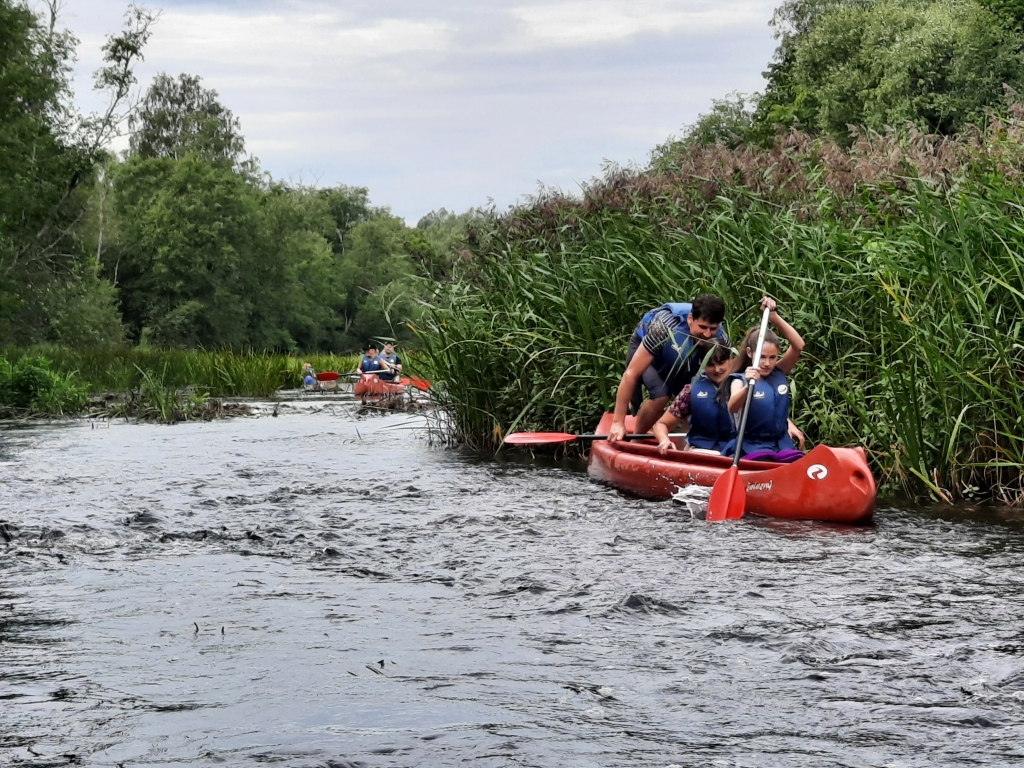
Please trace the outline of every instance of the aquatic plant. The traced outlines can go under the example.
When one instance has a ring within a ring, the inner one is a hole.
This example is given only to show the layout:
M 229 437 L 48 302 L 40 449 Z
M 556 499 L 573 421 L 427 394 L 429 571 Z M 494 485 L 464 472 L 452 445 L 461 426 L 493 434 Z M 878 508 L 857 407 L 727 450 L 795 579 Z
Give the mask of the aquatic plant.
M 1015 106 L 1008 115 L 957 139 L 911 134 L 862 134 L 850 149 L 794 131 L 770 149 L 687 146 L 649 171 L 614 170 L 577 199 L 547 194 L 470 235 L 473 273 L 439 293 L 420 335 L 427 372 L 452 414 L 459 439 L 481 447 L 495 447 L 503 434 L 516 429 L 589 430 L 612 402 L 630 332 L 646 309 L 711 290 L 727 299 L 729 332 L 735 337 L 754 321 L 757 298 L 772 293 L 807 341 L 807 362 L 795 370 L 796 420 L 813 441 L 866 445 L 883 488 L 942 498 L 989 497 L 1016 504 L 1024 499 L 1024 349 L 1019 340 L 1024 311 L 1024 109 Z
M 87 381 L 91 392 L 139 390 L 147 374 L 156 377 L 168 386 L 200 389 L 215 397 L 267 397 L 282 388 L 294 388 L 300 385 L 303 362 L 311 362 L 318 371 L 332 370 L 343 372 L 354 370 L 358 360 L 357 356 L 313 355 L 302 357 L 253 351 L 246 352 L 164 349 L 147 347 L 113 346 L 96 346 L 73 349 L 58 347 L 39 347 L 26 350 L 11 349 L 5 352 L 11 361 L 44 353 L 52 362 L 53 370 L 62 374 L 77 372 L 80 379 Z
M 24 356 L 13 362 L 0 356 L 0 416 L 37 415 L 43 414 L 64 415 L 79 413 L 84 409 L 88 398 L 87 386 L 74 371 L 61 372 L 53 370 L 51 361 L 41 356 Z

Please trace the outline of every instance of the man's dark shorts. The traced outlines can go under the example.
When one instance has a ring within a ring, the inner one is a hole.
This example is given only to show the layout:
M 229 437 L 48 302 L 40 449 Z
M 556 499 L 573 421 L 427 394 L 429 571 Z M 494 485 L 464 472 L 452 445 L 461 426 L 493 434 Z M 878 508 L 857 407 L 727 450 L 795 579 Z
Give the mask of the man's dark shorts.
M 663 397 L 675 398 L 686 383 L 685 376 L 676 376 L 666 382 L 656 370 L 652 364 L 644 371 L 641 382 L 637 384 L 631 398 L 632 409 L 635 414 L 642 404 L 643 398 L 642 387 L 646 388 L 651 399 Z M 628 365 L 641 343 L 640 337 L 634 332 L 631 337 L 628 348 L 626 363 Z

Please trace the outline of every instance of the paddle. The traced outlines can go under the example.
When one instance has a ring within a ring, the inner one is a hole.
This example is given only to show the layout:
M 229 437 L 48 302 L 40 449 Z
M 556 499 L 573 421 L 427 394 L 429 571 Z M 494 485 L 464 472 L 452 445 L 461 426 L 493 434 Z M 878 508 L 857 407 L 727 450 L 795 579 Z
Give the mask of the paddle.
M 751 403 L 755 388 L 749 381 L 736 440 L 733 464 L 714 484 L 709 500 L 706 521 L 715 522 L 730 519 L 741 519 L 744 513 L 746 492 L 745 484 L 739 474 L 738 465 L 740 461 L 742 444 Z M 764 339 L 771 309 L 764 309 L 752 364 L 755 368 L 759 366 Z
M 414 375 L 408 376 L 400 376 L 399 379 L 401 383 L 410 385 L 415 388 L 424 391 L 429 391 L 432 385 L 430 381 Z M 364 375 L 379 375 L 382 371 L 371 371 L 366 373 L 353 372 L 342 374 L 350 377 L 358 377 Z
M 409 384 L 415 388 L 426 392 L 430 390 L 431 386 L 431 382 L 422 378 L 412 375 L 408 376 Z
M 514 445 L 548 445 L 573 442 L 579 440 L 585 441 L 602 440 L 607 439 L 608 434 L 578 434 L 551 432 L 520 432 L 510 434 L 504 438 L 504 443 Z M 654 439 L 655 435 L 648 433 L 626 434 L 622 439 L 629 440 Z M 669 438 L 685 438 L 686 433 L 669 434 Z

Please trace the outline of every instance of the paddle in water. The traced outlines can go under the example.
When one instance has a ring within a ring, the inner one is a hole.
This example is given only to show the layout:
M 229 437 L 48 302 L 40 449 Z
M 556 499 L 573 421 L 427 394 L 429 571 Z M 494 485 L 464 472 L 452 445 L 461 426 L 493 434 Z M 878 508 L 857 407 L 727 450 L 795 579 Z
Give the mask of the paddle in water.
M 738 466 L 742 455 L 741 450 L 749 412 L 755 388 L 748 380 L 747 392 L 737 435 L 734 457 L 732 466 L 716 480 L 710 496 L 706 520 L 711 522 L 743 518 L 746 496 L 745 483 L 740 475 Z M 771 309 L 764 308 L 752 364 L 755 369 L 759 366 Z
M 608 434 L 578 434 L 554 432 L 520 432 L 510 434 L 504 438 L 504 443 L 514 445 L 549 445 L 573 442 L 579 440 L 584 441 L 603 440 L 607 439 Z M 629 440 L 655 439 L 654 435 L 649 433 L 626 434 L 622 439 Z M 685 438 L 685 433 L 669 434 L 669 438 Z

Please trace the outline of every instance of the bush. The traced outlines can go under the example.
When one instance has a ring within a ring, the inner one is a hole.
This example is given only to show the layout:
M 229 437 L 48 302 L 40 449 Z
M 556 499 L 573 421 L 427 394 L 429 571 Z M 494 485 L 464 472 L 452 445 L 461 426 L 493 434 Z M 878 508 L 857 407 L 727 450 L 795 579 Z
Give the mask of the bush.
M 22 357 L 13 363 L 0 356 L 0 413 L 7 415 L 64 415 L 78 413 L 85 408 L 88 398 L 88 389 L 86 384 L 80 380 L 75 372 L 61 373 L 52 370 L 52 363 L 44 357 Z

